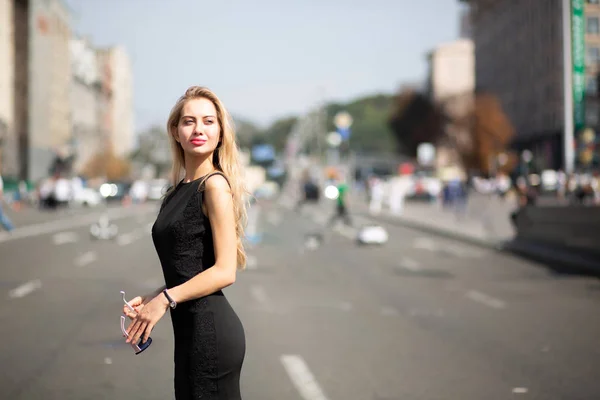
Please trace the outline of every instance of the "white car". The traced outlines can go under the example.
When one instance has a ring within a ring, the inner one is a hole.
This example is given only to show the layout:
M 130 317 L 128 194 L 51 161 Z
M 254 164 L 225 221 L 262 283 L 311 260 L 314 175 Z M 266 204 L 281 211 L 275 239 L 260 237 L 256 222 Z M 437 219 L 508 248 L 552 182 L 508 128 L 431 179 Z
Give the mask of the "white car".
M 73 200 L 72 198 L 73 203 L 77 205 L 84 206 L 95 207 L 99 205 L 104 201 L 101 195 L 97 190 L 90 188 L 85 187 L 76 190 L 73 194 Z

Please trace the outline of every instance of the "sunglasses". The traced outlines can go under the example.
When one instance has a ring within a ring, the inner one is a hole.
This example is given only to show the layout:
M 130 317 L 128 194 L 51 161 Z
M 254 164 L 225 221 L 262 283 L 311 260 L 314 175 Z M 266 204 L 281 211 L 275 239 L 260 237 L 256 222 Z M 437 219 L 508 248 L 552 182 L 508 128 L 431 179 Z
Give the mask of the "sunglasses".
M 132 342 L 130 344 L 134 351 L 136 355 L 140 354 L 150 346 L 152 342 L 152 338 L 148 336 L 148 340 L 143 344 L 141 338 L 137 344 Z M 120 322 L 122 334 L 126 337 L 130 336 L 127 333 L 125 326 L 126 318 L 125 316 L 120 316 L 121 320 Z M 126 301 L 125 296 L 125 292 L 120 290 L 124 304 L 134 313 L 136 313 L 135 309 L 130 303 Z

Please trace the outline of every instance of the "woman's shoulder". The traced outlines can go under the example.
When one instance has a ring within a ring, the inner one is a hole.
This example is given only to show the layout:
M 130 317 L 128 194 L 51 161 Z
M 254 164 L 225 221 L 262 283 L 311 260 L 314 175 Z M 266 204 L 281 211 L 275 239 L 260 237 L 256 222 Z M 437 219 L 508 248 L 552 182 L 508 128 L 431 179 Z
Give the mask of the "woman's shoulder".
M 220 172 L 216 172 L 207 176 L 203 184 L 204 190 L 209 191 L 230 191 L 230 184 L 229 180 L 224 173 Z

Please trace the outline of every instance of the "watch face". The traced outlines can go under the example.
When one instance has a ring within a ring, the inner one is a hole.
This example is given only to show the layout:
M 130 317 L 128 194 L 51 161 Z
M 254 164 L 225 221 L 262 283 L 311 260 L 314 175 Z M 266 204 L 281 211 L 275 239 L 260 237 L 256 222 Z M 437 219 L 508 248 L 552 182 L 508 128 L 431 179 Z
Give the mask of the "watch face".
M 176 306 L 176 304 L 174 301 L 170 303 L 170 307 L 173 308 L 177 307 Z

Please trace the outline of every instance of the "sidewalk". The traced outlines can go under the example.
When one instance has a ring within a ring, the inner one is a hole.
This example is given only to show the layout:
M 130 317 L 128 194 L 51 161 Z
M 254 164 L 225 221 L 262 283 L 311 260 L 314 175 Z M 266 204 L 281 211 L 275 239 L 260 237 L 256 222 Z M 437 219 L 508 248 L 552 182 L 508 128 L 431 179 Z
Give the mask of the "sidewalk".
M 512 240 L 515 233 L 510 221 L 510 214 L 515 207 L 514 203 L 510 200 L 505 200 L 492 196 L 473 194 L 469 200 L 466 211 L 462 213 L 452 210 L 443 208 L 437 204 L 415 201 L 407 201 L 403 213 L 399 215 L 395 215 L 386 210 L 377 215 L 370 215 L 367 203 L 356 200 L 350 204 L 351 212 L 377 220 L 389 222 L 396 222 L 403 225 L 441 235 L 463 240 L 488 247 L 499 248 L 504 242 Z

